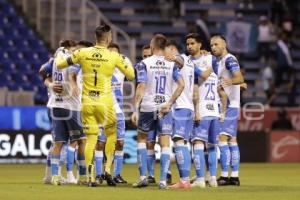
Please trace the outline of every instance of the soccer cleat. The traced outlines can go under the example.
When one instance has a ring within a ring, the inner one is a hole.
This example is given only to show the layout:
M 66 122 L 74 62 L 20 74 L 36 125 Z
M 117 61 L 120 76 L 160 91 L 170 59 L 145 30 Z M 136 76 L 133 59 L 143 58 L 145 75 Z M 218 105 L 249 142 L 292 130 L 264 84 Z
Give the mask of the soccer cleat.
M 156 182 L 155 177 L 151 176 L 148 176 L 147 179 L 148 183 L 151 184 L 155 184 Z
M 195 180 L 191 185 L 191 187 L 195 187 L 204 188 L 206 187 L 205 181 L 203 180 Z
M 114 183 L 116 183 L 119 184 L 117 183 L 122 184 L 127 184 L 127 181 L 123 179 L 123 178 L 120 174 L 116 176 L 112 179 L 116 182 Z
M 167 185 L 163 183 L 159 183 L 158 188 L 161 189 L 169 189 Z
M 67 183 L 67 179 L 65 177 L 61 176 L 60 175 L 60 180 L 61 184 L 66 184 Z
M 208 181 L 208 186 L 213 187 L 218 187 L 218 183 L 215 177 L 210 177 L 210 179 Z
M 87 185 L 89 187 L 97 187 L 97 183 L 95 182 L 93 182 L 89 181 Z
M 54 185 L 62 185 L 61 176 L 57 175 L 53 175 L 55 176 L 52 176 L 51 180 L 51 184 Z
M 97 175 L 95 178 L 96 183 L 99 185 L 103 183 L 103 180 L 102 175 Z
M 193 176 L 190 180 L 191 185 L 194 181 L 196 181 L 197 177 L 198 176 Z
M 103 180 L 106 180 L 106 178 L 105 174 L 102 174 L 101 176 Z
M 211 178 L 210 173 L 208 171 L 205 175 L 205 179 L 206 185 L 208 185 Z
M 229 182 L 230 185 L 239 186 L 240 186 L 240 182 L 239 177 L 230 177 Z
M 168 172 L 167 175 L 167 184 L 171 184 L 172 182 L 172 174 Z
M 48 176 L 43 178 L 43 183 L 46 184 L 51 184 L 51 181 L 52 177 L 50 176 L 49 178 Z
M 220 176 L 222 177 L 218 178 L 217 182 L 218 184 L 218 186 L 228 186 L 230 184 L 229 179 L 228 177 L 224 177 Z
M 139 188 L 146 187 L 148 186 L 148 182 L 147 178 L 143 178 L 145 179 L 139 181 L 139 182 L 133 184 L 134 189 L 135 188 Z
M 77 184 L 80 185 L 87 185 L 87 179 L 86 175 L 83 175 L 79 176 L 79 177 L 77 181 Z
M 191 188 L 191 185 L 189 181 L 181 181 L 181 180 L 175 184 L 171 186 L 168 187 L 171 189 L 187 189 Z
M 104 176 L 105 174 L 105 179 L 107 183 L 108 186 L 116 186 L 116 182 L 114 181 L 112 177 L 109 173 L 105 172 Z
M 71 174 L 67 174 L 67 178 L 66 183 L 71 184 L 77 184 L 77 181 L 72 172 Z

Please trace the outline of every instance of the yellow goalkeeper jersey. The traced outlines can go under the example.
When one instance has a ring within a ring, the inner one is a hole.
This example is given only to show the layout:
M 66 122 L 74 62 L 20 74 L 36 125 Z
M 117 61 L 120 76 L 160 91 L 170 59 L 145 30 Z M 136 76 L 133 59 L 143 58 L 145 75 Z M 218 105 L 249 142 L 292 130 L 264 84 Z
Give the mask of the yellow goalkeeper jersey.
M 116 120 L 113 105 L 113 96 L 111 83 L 114 70 L 116 66 L 130 81 L 135 78 L 133 66 L 129 63 L 125 61 L 125 57 L 116 52 L 110 51 L 105 46 L 93 46 L 95 47 L 84 48 L 77 50 L 69 57 L 57 57 L 55 60 L 55 64 L 57 68 L 62 69 L 74 64 L 80 64 L 82 71 L 83 84 L 82 95 L 82 118 L 86 134 L 98 134 L 99 129 L 98 126 L 103 124 L 105 129 L 115 125 Z

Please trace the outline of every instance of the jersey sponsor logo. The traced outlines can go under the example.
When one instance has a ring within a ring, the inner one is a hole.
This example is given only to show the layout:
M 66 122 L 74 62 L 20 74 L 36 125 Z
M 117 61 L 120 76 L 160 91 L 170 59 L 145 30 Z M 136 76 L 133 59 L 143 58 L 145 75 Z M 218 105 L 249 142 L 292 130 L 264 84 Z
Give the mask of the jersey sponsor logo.
M 99 91 L 92 90 L 88 92 L 88 96 L 93 97 L 99 97 L 100 95 L 100 91 Z
M 157 104 L 161 104 L 165 102 L 166 102 L 165 96 L 161 95 L 155 95 L 154 100 L 155 103 Z
M 158 60 L 156 63 L 157 66 L 161 67 L 165 66 L 165 62 L 163 61 Z
M 102 58 L 102 55 L 101 54 L 96 52 L 97 53 L 92 54 L 92 57 L 98 59 Z
M 108 62 L 108 59 L 103 59 L 101 54 L 96 52 L 97 53 L 93 53 L 92 56 L 93 57 L 86 57 L 85 60 L 96 61 Z
M 57 96 L 55 99 L 56 102 L 63 102 L 63 100 L 62 96 Z
M 206 104 L 206 109 L 210 111 L 214 111 L 215 109 L 213 104 Z
M 167 66 L 150 66 L 150 69 L 161 69 L 170 70 L 171 68 Z

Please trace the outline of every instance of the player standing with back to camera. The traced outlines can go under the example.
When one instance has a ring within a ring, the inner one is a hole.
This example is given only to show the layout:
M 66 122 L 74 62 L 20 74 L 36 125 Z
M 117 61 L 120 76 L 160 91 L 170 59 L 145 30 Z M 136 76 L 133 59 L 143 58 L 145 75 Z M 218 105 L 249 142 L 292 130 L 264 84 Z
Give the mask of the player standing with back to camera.
M 135 106 L 136 110 L 132 116 L 132 121 L 138 124 L 138 157 L 140 176 L 139 181 L 132 186 L 137 187 L 146 187 L 148 184 L 146 173 L 147 169 L 147 148 L 146 150 L 147 135 L 153 132 L 157 132 L 162 150 L 160 161 L 160 178 L 159 189 L 166 189 L 167 187 L 166 181 L 167 177 L 167 173 L 170 163 L 170 137 L 172 133 L 172 115 L 171 108 L 173 104 L 184 89 L 184 82 L 179 72 L 177 65 L 173 62 L 166 60 L 165 56 L 165 50 L 167 39 L 162 34 L 157 34 L 152 39 L 150 44 L 153 55 L 145 59 L 136 67 L 137 71 L 137 84 L 138 82 L 135 98 Z M 177 87 L 173 93 L 173 86 L 176 81 Z
M 125 184 L 128 182 L 121 177 L 121 173 L 123 166 L 123 161 L 124 151 L 123 151 L 125 136 L 125 118 L 123 110 L 123 86 L 125 77 L 123 73 L 122 73 L 116 68 L 113 74 L 112 81 L 112 87 L 114 94 L 114 99 L 115 101 L 114 106 L 116 114 L 117 120 L 117 137 L 116 150 L 114 154 L 114 175 L 113 179 L 108 179 L 111 177 L 106 177 L 106 175 L 102 174 L 103 156 L 104 158 L 103 152 L 106 142 L 106 136 L 102 131 L 102 127 L 100 128 L 101 132 L 98 137 L 94 159 L 95 160 L 96 174 L 96 181 L 101 184 L 104 178 L 109 186 L 114 186 L 117 184 Z M 114 43 L 109 43 L 108 49 L 115 52 L 120 53 L 120 46 Z M 125 61 L 131 63 L 129 59 L 125 56 Z
M 110 26 L 105 24 L 100 26 L 95 29 L 96 43 L 94 47 L 80 49 L 76 51 L 70 56 L 66 58 L 60 57 L 55 58 L 58 68 L 65 68 L 72 64 L 79 63 L 82 69 L 83 82 L 82 99 L 82 119 L 84 126 L 84 131 L 87 136 L 87 141 L 85 151 L 86 164 L 88 168 L 88 178 L 89 186 L 96 186 L 95 179 L 93 174 L 94 166 L 93 158 L 99 131 L 99 126 L 103 125 L 107 140 L 105 151 L 107 158 L 107 163 L 105 167 L 105 171 L 109 177 L 113 160 L 117 135 L 116 116 L 113 104 L 113 97 L 111 81 L 114 70 L 116 67 L 130 80 L 134 79 L 134 71 L 132 66 L 126 63 L 123 56 L 115 52 L 110 51 L 106 48 L 112 42 L 112 34 Z

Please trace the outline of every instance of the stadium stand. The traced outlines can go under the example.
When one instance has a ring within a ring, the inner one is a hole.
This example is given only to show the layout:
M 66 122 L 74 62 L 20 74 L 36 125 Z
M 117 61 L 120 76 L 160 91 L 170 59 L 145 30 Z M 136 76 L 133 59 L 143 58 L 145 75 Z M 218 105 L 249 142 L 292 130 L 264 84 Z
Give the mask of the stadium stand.
M 49 51 L 44 43 L 30 26 L 26 22 L 23 17 L 17 11 L 7 0 L 0 0 L 0 74 L 0 87 L 5 87 L 8 89 L 5 101 L 1 99 L 1 105 L 33 105 L 35 101 L 36 104 L 43 103 L 47 100 L 47 93 L 45 87 L 38 87 L 42 85 L 42 81 L 37 74 L 37 71 L 41 65 L 49 58 Z M 5 92 L 5 89 L 0 90 Z
M 208 13 L 208 18 L 206 22 L 211 34 L 221 33 L 221 24 L 234 20 L 236 13 L 243 13 L 243 20 L 255 25 L 261 15 L 270 15 L 270 1 L 255 1 L 251 9 L 245 7 L 241 8 L 237 1 L 225 1 L 221 2 L 192 0 L 184 0 L 182 6 L 181 11 L 183 15 L 179 17 L 162 18 L 160 9 L 161 5 L 154 7 L 154 10 L 149 11 L 149 1 L 141 1 L 135 0 L 125 1 L 103 0 L 93 0 L 100 10 L 114 23 L 119 26 L 137 40 L 137 52 L 140 52 L 141 47 L 149 42 L 149 38 L 155 33 L 160 32 L 173 39 L 180 41 L 187 32 L 195 30 L 193 26 L 201 13 Z M 249 90 L 243 93 L 243 103 L 252 102 L 268 103 L 268 99 L 263 89 L 262 82 L 262 70 L 266 67 L 265 63 L 260 62 L 258 53 L 256 51 L 244 55 L 240 60 L 245 72 L 245 78 L 249 86 Z M 294 106 L 299 105 L 300 93 L 294 90 L 289 93 L 294 93 L 295 98 L 292 99 L 282 92 L 277 93 L 270 105 L 277 106 L 289 105 Z M 292 56 L 294 61 L 294 65 L 297 75 L 300 75 L 299 70 L 300 51 L 299 40 L 296 36 L 292 41 Z M 299 85 L 299 78 L 296 78 L 295 85 Z M 297 8 L 299 11 L 300 3 Z M 156 3 L 161 1 L 152 1 Z M 274 44 L 272 49 L 276 48 Z
M 237 13 L 243 13 L 243 20 L 256 25 L 261 15 L 271 16 L 270 4 L 270 0 L 256 1 L 255 0 L 251 8 L 245 6 L 241 7 L 238 2 L 233 0 L 223 1 L 209 1 L 189 0 L 181 1 L 182 5 L 180 10 L 181 16 L 176 16 L 162 17 L 164 11 L 161 6 L 149 5 L 149 2 L 165 2 L 163 1 L 115 0 L 92 0 L 109 20 L 129 34 L 131 37 L 136 39 L 137 51 L 137 59 L 139 60 L 140 51 L 142 46 L 148 43 L 151 36 L 155 33 L 161 32 L 170 38 L 181 42 L 184 35 L 190 31 L 196 31 L 195 22 L 201 14 L 207 15 L 205 22 L 211 34 L 222 32 L 221 28 L 224 23 L 235 20 Z M 20 14 L 16 12 L 13 6 L 5 0 L 0 0 L 0 24 L 1 28 L 0 33 L 0 56 L 1 64 L 0 87 L 6 86 L 11 91 L 35 91 L 35 103 L 43 102 L 47 99 L 46 92 L 36 72 L 41 63 L 46 61 L 49 55 L 48 51 L 44 43 L 31 27 L 29 27 Z M 260 61 L 260 56 L 257 51 L 245 54 L 240 57 L 240 62 L 244 70 L 249 89 L 243 93 L 243 103 L 257 101 L 265 104 L 268 103 L 273 106 L 281 106 L 283 105 L 296 106 L 300 105 L 300 89 L 296 87 L 300 85 L 300 30 L 296 28 L 300 23 L 295 19 L 293 38 L 291 36 L 291 54 L 294 62 L 293 69 L 294 79 L 293 83 L 287 86 L 277 87 L 271 99 L 266 93 L 263 88 L 262 73 L 267 64 Z M 300 4 L 298 1 L 295 7 L 297 15 L 293 18 L 298 18 L 300 14 Z M 289 76 L 283 78 L 284 81 L 289 81 Z M 271 49 L 275 49 L 277 45 L 273 45 Z

